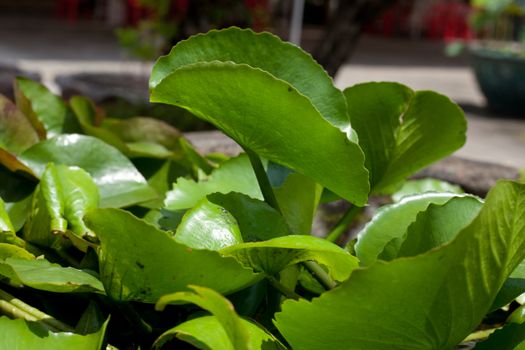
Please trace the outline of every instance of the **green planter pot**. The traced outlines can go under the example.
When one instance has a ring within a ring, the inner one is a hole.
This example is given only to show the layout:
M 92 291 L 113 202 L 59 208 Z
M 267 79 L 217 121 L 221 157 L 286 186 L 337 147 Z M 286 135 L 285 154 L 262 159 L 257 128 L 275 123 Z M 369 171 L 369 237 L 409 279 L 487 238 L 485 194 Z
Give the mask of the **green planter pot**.
M 478 47 L 475 47 L 470 50 L 472 66 L 474 70 L 479 86 L 486 98 L 490 110 L 498 114 L 518 116 L 525 118 L 525 56 L 521 56 L 515 53 Z

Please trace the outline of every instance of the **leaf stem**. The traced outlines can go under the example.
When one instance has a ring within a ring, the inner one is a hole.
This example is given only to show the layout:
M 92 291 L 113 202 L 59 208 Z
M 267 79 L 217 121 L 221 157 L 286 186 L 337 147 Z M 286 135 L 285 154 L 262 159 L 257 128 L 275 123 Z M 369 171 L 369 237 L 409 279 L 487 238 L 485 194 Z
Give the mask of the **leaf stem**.
M 305 267 L 312 275 L 316 280 L 328 290 L 332 289 L 337 286 L 337 284 L 320 265 L 313 261 L 307 261 L 302 263 Z
M 297 300 L 301 299 L 301 296 L 294 291 L 290 289 L 284 285 L 274 277 L 272 276 L 268 276 L 267 278 L 272 286 L 277 289 L 280 293 L 287 297 L 287 298 Z
M 0 310 L 10 316 L 16 318 L 21 318 L 27 320 L 27 321 L 40 322 L 50 330 L 55 331 L 74 332 L 73 328 L 67 325 L 47 314 L 27 304 L 1 289 L 0 290 Z
M 259 156 L 252 151 L 245 148 L 244 150 L 248 156 L 256 177 L 265 202 L 282 214 L 278 203 L 276 199 L 271 185 L 266 172 Z
M 339 238 L 345 231 L 348 226 L 363 209 L 363 207 L 355 206 L 352 205 L 345 213 L 337 223 L 328 234 L 325 239 L 331 242 L 336 242 Z

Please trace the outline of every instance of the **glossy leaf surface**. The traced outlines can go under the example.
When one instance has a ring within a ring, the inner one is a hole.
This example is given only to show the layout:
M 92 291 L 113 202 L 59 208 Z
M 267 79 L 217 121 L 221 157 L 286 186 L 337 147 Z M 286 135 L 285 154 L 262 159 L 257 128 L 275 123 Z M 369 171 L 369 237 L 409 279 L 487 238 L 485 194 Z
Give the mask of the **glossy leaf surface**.
M 99 188 L 100 198 L 100 206 L 105 207 L 121 207 L 153 199 L 158 195 L 150 188 L 144 178 L 127 158 L 114 148 L 96 138 L 75 134 L 70 135 L 62 135 L 36 144 L 21 155 L 20 159 L 39 176 L 43 174 L 47 163 L 53 163 L 80 167 L 89 173 Z
M 178 69 L 162 80 L 152 91 L 151 101 L 172 104 L 186 108 L 199 117 L 214 124 L 243 147 L 252 151 L 262 157 L 290 168 L 309 177 L 343 197 L 359 205 L 365 204 L 368 194 L 368 175 L 364 165 L 363 153 L 358 145 L 348 139 L 347 135 L 323 119 L 319 112 L 307 97 L 298 92 L 294 87 L 264 71 L 241 64 L 213 62 L 189 65 Z
M 20 319 L 12 320 L 4 316 L 0 317 L 0 348 L 5 349 L 28 349 L 51 350 L 100 350 L 103 344 L 104 337 L 107 321 L 98 332 L 87 335 L 81 335 L 68 332 L 63 332 L 57 333 L 51 332 L 37 323 L 29 322 Z
M 227 194 L 214 193 L 207 196 L 209 201 L 227 210 L 236 220 L 240 229 L 243 241 L 247 242 L 254 241 L 261 241 L 289 234 L 290 230 L 283 218 L 277 211 L 264 202 L 236 192 L 231 192 Z
M 435 161 L 454 152 L 465 143 L 466 121 L 460 108 L 445 96 L 429 91 L 414 92 L 407 87 L 396 83 L 366 83 L 353 86 L 344 91 L 347 100 L 351 123 L 359 136 L 359 143 L 365 153 L 365 164 L 370 173 L 370 181 L 373 192 L 383 193 L 388 191 L 390 186 L 395 185 L 418 170 Z
M 115 300 L 126 301 L 132 300 L 153 303 L 164 295 L 185 290 L 189 284 L 196 284 L 214 289 L 222 293 L 229 293 L 243 288 L 255 282 L 258 277 L 250 270 L 243 267 L 232 258 L 222 257 L 218 252 L 193 249 L 175 241 L 169 234 L 124 211 L 116 209 L 100 209 L 89 213 L 86 217 L 87 224 L 96 234 L 100 241 L 99 261 L 101 279 L 109 296 Z
M 42 175 L 41 180 L 36 190 L 34 197 L 30 215 L 27 224 L 24 228 L 24 238 L 29 241 L 44 246 L 57 248 L 63 243 L 61 235 L 71 232 L 80 239 L 84 238 L 95 240 L 94 235 L 85 225 L 83 219 L 85 213 L 98 207 L 99 198 L 98 193 L 98 188 L 89 174 L 80 168 L 61 165 L 56 166 L 50 162 Z M 88 246 L 77 245 L 78 241 L 72 242 L 85 252 Z
M 252 268 L 256 271 L 261 271 L 271 275 L 275 275 L 289 266 L 306 261 L 316 261 L 326 267 L 333 278 L 338 281 L 344 281 L 358 265 L 357 259 L 336 245 L 323 239 L 311 236 L 301 235 L 292 235 L 281 237 L 262 242 L 244 243 L 231 246 L 222 250 L 223 254 L 234 256 L 240 262 L 244 265 Z
M 477 218 L 456 237 L 451 243 L 416 257 L 400 259 L 387 263 L 378 263 L 368 268 L 355 270 L 347 281 L 313 301 L 286 301 L 281 312 L 276 315 L 276 325 L 293 348 L 303 349 L 336 348 L 343 346 L 359 349 L 395 350 L 400 349 L 450 349 L 463 340 L 481 321 L 507 277 L 525 256 L 525 185 L 501 181 L 489 194 L 485 204 Z
M 217 61 L 248 65 L 262 70 L 281 80 L 286 81 L 302 94 L 309 98 L 325 119 L 334 125 L 343 129 L 348 128 L 349 123 L 344 96 L 333 84 L 332 80 L 318 63 L 307 53 L 298 47 L 283 41 L 273 34 L 267 33 L 255 33 L 249 29 L 231 28 L 220 30 L 213 30 L 205 34 L 200 34 L 179 42 L 168 55 L 161 57 L 154 66 L 150 80 L 150 88 L 154 88 L 166 77 L 174 71 L 184 66 L 196 63 Z M 283 64 L 282 57 L 286 57 L 286 64 Z
M 176 231 L 175 240 L 189 247 L 197 249 L 204 249 L 216 251 L 228 246 L 240 243 L 243 241 L 239 227 L 235 219 L 227 210 L 222 207 L 212 203 L 206 199 L 203 199 L 193 208 L 186 213 L 183 218 Z

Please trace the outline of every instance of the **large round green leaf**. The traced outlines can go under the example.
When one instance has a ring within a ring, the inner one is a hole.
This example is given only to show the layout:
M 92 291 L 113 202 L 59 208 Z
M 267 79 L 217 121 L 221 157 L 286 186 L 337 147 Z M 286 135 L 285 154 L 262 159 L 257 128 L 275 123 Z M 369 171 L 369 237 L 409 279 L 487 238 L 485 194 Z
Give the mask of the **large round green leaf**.
M 213 30 L 205 34 L 200 34 L 180 42 L 174 46 L 169 54 L 160 58 L 154 65 L 150 80 L 150 87 L 154 88 L 166 77 L 178 68 L 195 63 L 217 61 L 244 64 L 266 71 L 278 79 L 286 81 L 301 93 L 310 99 L 315 107 L 327 121 L 342 129 L 347 129 L 349 125 L 349 120 L 346 110 L 346 103 L 342 92 L 335 87 L 332 80 L 318 63 L 307 53 L 297 46 L 284 42 L 275 35 L 268 33 L 254 33 L 251 29 L 231 28 L 220 30 Z
M 144 178 L 127 158 L 116 149 L 100 140 L 93 137 L 75 134 L 57 136 L 48 140 L 38 143 L 27 150 L 20 156 L 20 160 L 30 168 L 36 174 L 41 177 L 47 164 L 52 163 L 80 167 L 89 173 L 99 188 L 102 207 L 121 207 L 153 199 L 157 196 L 156 192 L 149 186 Z
M 490 192 L 479 216 L 450 243 L 418 256 L 394 260 L 388 263 L 377 263 L 367 268 L 355 270 L 347 281 L 313 301 L 285 301 L 281 312 L 276 314 L 276 326 L 294 349 L 332 349 L 347 348 L 352 349 L 401 350 L 413 349 L 424 350 L 452 349 L 477 327 L 489 309 L 498 291 L 508 276 L 525 256 L 525 185 L 509 182 L 501 182 Z
M 229 293 L 243 288 L 255 282 L 259 277 L 249 269 L 243 267 L 231 257 L 224 257 L 214 251 L 193 249 L 174 240 L 171 235 L 122 210 L 108 208 L 96 210 L 87 214 L 85 218 L 87 224 L 96 234 L 100 241 L 99 259 L 101 279 L 110 298 L 121 301 L 138 301 L 154 303 L 163 295 L 185 290 L 189 284 L 196 284 L 214 289 L 222 293 Z
M 429 91 L 413 91 L 407 87 L 396 83 L 365 83 L 353 86 L 344 91 L 347 100 L 351 122 L 359 137 L 359 143 L 365 154 L 365 164 L 370 173 L 370 181 L 373 192 L 388 192 L 390 188 L 418 170 L 458 149 L 466 142 L 466 121 L 460 108 L 445 96 Z
M 214 124 L 243 147 L 256 153 L 262 157 L 288 167 L 311 178 L 346 199 L 358 205 L 362 205 L 366 202 L 369 190 L 368 175 L 364 165 L 363 153 L 358 145 L 348 139 L 347 135 L 323 119 L 319 112 L 307 97 L 298 92 L 293 86 L 261 70 L 242 64 L 214 62 L 189 65 L 178 69 L 165 78 L 152 90 L 151 101 L 177 105 L 186 108 L 199 117 Z

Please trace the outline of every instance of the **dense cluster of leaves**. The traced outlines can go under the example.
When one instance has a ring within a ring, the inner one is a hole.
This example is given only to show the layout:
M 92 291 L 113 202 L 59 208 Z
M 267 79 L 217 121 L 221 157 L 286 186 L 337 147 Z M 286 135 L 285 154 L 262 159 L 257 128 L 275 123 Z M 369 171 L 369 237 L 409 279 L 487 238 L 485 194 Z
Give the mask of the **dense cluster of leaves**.
M 178 44 L 155 64 L 150 83 L 152 101 L 180 106 L 214 125 L 237 142 L 247 152 L 233 158 L 217 155 L 201 156 L 178 132 L 161 121 L 140 117 L 122 120 L 107 118 L 89 99 L 76 96 L 66 103 L 39 84 L 22 78 L 15 82 L 16 104 L 0 96 L 0 314 L 0 347 L 52 349 L 167 348 L 184 341 L 199 349 L 450 349 L 470 338 L 488 337 L 475 332 L 486 317 L 513 302 L 525 289 L 525 202 L 525 185 L 502 180 L 484 200 L 464 193 L 455 186 L 433 180 L 405 181 L 416 171 L 458 149 L 465 141 L 466 123 L 462 111 L 446 97 L 430 91 L 414 91 L 397 83 L 368 83 L 339 91 L 325 72 L 308 54 L 270 34 L 232 28 L 193 37 Z M 476 349 L 513 349 L 525 339 L 521 306 L 504 323 L 484 322 L 497 330 Z M 312 235 L 312 222 L 320 200 L 347 199 L 353 206 L 326 240 Z M 332 243 L 373 194 L 391 195 L 392 203 L 384 206 L 345 248 Z

